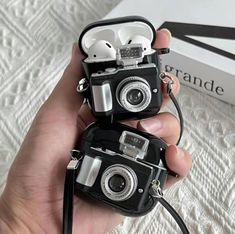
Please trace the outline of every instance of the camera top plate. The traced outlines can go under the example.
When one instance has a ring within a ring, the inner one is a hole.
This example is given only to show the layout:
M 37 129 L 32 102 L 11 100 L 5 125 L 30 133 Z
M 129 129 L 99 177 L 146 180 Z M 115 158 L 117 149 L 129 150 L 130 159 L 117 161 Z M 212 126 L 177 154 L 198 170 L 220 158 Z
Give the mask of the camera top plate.
M 139 140 L 144 139 L 143 145 L 136 147 L 141 149 L 137 149 L 137 151 L 146 151 L 146 153 L 142 158 L 138 155 L 136 156 L 136 160 L 143 160 L 154 165 L 161 165 L 162 161 L 166 167 L 165 160 L 165 156 L 164 158 L 165 152 L 166 144 L 163 140 L 152 135 L 148 133 L 140 131 L 136 129 L 122 124 L 117 122 L 110 124 L 99 122 L 95 122 L 88 126 L 82 134 L 78 142 L 77 143 L 75 148 L 84 154 L 88 154 L 92 148 L 101 148 L 111 150 L 117 153 L 121 154 L 126 153 L 121 145 L 123 144 L 123 138 L 121 137 L 124 132 L 128 132 L 131 133 L 132 137 L 137 136 Z
M 123 17 L 112 19 L 103 20 L 92 23 L 85 27 L 80 35 L 79 40 L 79 46 L 82 53 L 87 57 L 89 48 L 93 45 L 96 41 L 105 40 L 109 42 L 116 48 L 120 46 L 124 45 L 128 43 L 128 39 L 134 36 L 143 36 L 149 40 L 150 39 L 152 46 L 156 38 L 156 32 L 154 27 L 146 18 L 138 16 L 126 16 L 128 17 Z

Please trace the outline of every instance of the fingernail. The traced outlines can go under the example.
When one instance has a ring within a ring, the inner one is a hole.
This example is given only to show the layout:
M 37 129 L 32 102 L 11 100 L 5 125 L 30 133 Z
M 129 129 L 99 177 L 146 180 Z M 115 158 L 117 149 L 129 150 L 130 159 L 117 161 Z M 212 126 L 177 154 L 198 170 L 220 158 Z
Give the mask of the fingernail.
M 165 33 L 169 35 L 171 38 L 171 33 L 167 28 L 164 28 L 160 29 L 160 31 Z
M 172 156 L 177 158 L 180 159 L 181 159 L 184 154 L 183 154 L 182 150 L 175 145 L 172 145 L 168 147 L 171 147 L 171 152 Z M 169 175 L 174 177 L 176 178 L 180 177 L 179 174 L 169 168 L 168 169 L 168 173 Z
M 180 148 L 174 145 L 173 144 L 174 150 L 175 150 L 174 155 L 179 158 L 183 158 L 184 156 L 184 151 Z
M 159 131 L 162 127 L 162 122 L 160 120 L 156 119 L 143 119 L 145 120 L 141 120 L 140 123 L 140 127 L 144 130 L 150 132 L 155 132 Z

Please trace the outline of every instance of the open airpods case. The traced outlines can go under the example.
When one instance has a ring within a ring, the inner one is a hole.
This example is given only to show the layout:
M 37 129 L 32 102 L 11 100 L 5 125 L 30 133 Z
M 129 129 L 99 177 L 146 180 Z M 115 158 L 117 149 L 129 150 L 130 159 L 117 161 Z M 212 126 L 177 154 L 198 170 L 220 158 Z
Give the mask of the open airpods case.
M 169 52 L 169 48 L 153 49 L 152 47 L 155 41 L 156 37 L 156 32 L 154 27 L 148 20 L 143 17 L 137 16 L 129 16 L 125 17 L 103 20 L 92 23 L 85 27 L 80 35 L 78 43 L 81 51 L 85 57 L 83 61 L 83 67 L 88 78 L 91 74 L 96 72 L 100 70 L 104 70 L 107 66 L 116 67 L 117 65 L 116 58 L 117 60 L 117 49 L 128 44 L 141 44 L 143 48 L 143 63 L 155 63 L 158 67 L 159 63 L 158 55 L 164 54 Z
M 79 82 L 78 91 L 83 93 L 91 107 L 96 118 L 103 118 L 110 117 L 112 121 L 117 119 L 138 118 L 148 117 L 155 114 L 159 111 L 162 102 L 161 85 L 161 80 L 159 76 L 161 72 L 160 60 L 158 54 L 168 53 L 168 49 L 158 49 L 152 48 L 156 38 L 156 33 L 154 27 L 147 19 L 137 16 L 125 17 L 105 20 L 96 22 L 89 25 L 82 31 L 79 40 L 80 49 L 85 57 L 82 62 L 86 77 Z
M 105 20 L 96 22 L 89 25 L 83 30 L 80 36 L 79 41 L 79 45 L 82 52 L 86 57 L 85 62 L 89 63 L 98 62 L 110 61 L 115 60 L 116 53 L 116 49 L 121 46 L 132 43 L 136 43 L 143 44 L 143 49 L 145 50 L 145 54 L 149 54 L 153 52 L 151 48 L 154 42 L 156 37 L 156 33 L 154 28 L 152 24 L 146 19 L 142 17 L 136 16 L 128 16 L 130 17 L 125 17 Z

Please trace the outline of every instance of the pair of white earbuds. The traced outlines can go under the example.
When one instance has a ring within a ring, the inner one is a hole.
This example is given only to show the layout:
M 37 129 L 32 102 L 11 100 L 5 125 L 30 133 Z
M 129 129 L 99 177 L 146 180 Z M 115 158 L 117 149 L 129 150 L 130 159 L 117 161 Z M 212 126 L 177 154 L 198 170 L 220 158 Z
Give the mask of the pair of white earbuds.
M 88 60 L 92 61 L 99 60 L 115 60 L 116 58 L 116 50 L 108 41 L 104 40 L 99 40 L 92 44 L 88 51 Z M 150 53 L 151 51 L 151 44 L 150 40 L 143 36 L 139 35 L 138 35 L 131 38 L 130 37 L 126 44 L 141 44 L 143 48 L 144 52 L 144 54 Z

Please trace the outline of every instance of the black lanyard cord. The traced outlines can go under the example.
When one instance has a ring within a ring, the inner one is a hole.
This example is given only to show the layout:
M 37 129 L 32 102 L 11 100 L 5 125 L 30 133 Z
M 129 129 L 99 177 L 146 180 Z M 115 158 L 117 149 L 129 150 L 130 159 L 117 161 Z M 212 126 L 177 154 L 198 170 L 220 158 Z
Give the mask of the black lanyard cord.
M 178 140 L 176 144 L 177 145 L 179 144 L 183 133 L 184 127 L 184 122 L 182 113 L 179 105 L 172 91 L 172 86 L 174 83 L 174 81 L 170 75 L 167 75 L 169 74 L 165 72 L 161 72 L 159 76 L 163 83 L 167 85 L 167 92 L 177 111 L 178 116 L 180 125 L 180 134 Z
M 63 209 L 63 234 L 72 234 L 73 218 L 73 203 L 75 179 L 76 175 L 76 171 L 78 167 L 80 161 L 76 159 L 74 159 L 70 161 L 67 167 L 65 178 L 64 187 Z
M 185 224 L 182 219 L 172 206 L 162 197 L 157 200 L 166 208 L 166 209 L 171 215 L 174 219 L 178 225 L 181 230 L 183 234 L 189 234 L 189 232 Z

